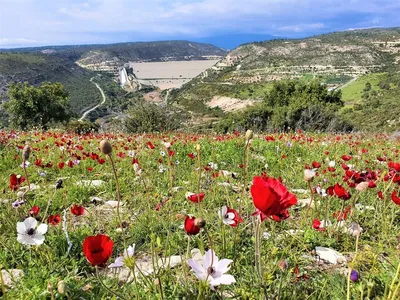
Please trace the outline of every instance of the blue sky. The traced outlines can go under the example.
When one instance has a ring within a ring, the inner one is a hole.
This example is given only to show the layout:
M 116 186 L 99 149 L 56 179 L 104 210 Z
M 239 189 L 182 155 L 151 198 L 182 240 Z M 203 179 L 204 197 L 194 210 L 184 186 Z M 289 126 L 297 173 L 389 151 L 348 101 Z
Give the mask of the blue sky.
M 186 39 L 196 41 L 212 42 L 222 47 L 231 48 L 239 43 L 265 39 L 272 37 L 302 37 L 322 33 L 359 28 L 400 26 L 400 0 L 230 0 L 0 0 L 0 48 L 52 45 L 104 43 L 177 39 Z

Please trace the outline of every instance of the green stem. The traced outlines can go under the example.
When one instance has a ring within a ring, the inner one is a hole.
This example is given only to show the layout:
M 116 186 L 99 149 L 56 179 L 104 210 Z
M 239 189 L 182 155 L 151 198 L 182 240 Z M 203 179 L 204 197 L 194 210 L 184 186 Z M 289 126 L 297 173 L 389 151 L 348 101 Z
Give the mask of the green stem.
M 98 269 L 98 266 L 95 266 L 96 272 L 96 276 L 99 282 L 103 288 L 107 290 L 108 292 L 112 294 L 118 298 L 125 299 L 123 300 L 128 300 L 128 299 L 113 291 L 105 285 L 103 281 L 101 280 Z

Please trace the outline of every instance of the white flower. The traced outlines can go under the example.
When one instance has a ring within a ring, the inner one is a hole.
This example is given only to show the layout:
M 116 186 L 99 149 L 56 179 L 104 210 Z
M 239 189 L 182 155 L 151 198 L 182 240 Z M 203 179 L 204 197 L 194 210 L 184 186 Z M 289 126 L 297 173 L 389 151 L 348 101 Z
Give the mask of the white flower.
M 62 150 L 62 153 L 65 149 L 64 146 L 60 146 L 59 148 L 61 152 Z
M 165 151 L 160 151 L 160 154 L 163 158 L 166 154 Z
M 235 223 L 235 214 L 232 212 L 228 212 L 228 208 L 227 206 L 223 206 L 220 212 L 219 211 L 219 216 L 222 220 L 224 224 L 229 225 L 231 225 Z
M 329 161 L 328 166 L 333 168 L 334 166 L 335 168 L 335 161 Z
M 128 156 L 132 158 L 135 156 L 135 152 L 133 150 L 129 150 L 131 151 L 128 151 Z
M 223 259 L 219 261 L 217 257 L 212 249 L 210 249 L 204 255 L 202 264 L 194 259 L 187 260 L 188 265 L 192 268 L 196 277 L 200 280 L 206 280 L 210 285 L 211 289 L 214 289 L 215 286 L 221 285 L 229 285 L 236 282 L 233 276 L 228 274 L 223 274 L 230 270 L 229 264 L 233 261 L 229 259 Z
M 318 169 L 305 169 L 304 172 L 304 177 L 305 181 L 311 181 L 316 175 L 316 170 Z
M 142 170 L 139 164 L 138 163 L 134 163 L 133 166 L 133 168 L 137 176 L 140 176 L 142 172 Z
M 166 168 L 162 165 L 160 165 L 159 168 L 159 173 L 164 173 L 166 170 Z
M 30 163 L 29 161 L 25 161 L 20 165 L 22 168 L 26 168 L 29 167 Z
M 125 265 L 124 261 L 126 258 L 130 258 L 133 257 L 135 250 L 135 244 L 132 244 L 134 245 L 128 247 L 128 249 L 124 250 L 123 256 L 118 257 L 115 261 L 115 262 L 109 265 L 108 268 L 111 268 L 122 267 Z
M 321 188 L 321 187 L 318 186 L 317 188 L 316 186 L 316 190 L 317 194 L 321 195 L 322 197 L 326 197 L 327 195 L 326 190 Z
M 18 231 L 17 241 L 25 245 L 41 245 L 45 239 L 44 234 L 47 232 L 48 226 L 47 224 L 41 224 L 37 227 L 37 220 L 32 217 L 28 217 L 22 222 L 17 222 L 17 233 Z
M 209 162 L 208 165 L 209 165 L 211 169 L 218 170 L 218 164 L 211 162 Z

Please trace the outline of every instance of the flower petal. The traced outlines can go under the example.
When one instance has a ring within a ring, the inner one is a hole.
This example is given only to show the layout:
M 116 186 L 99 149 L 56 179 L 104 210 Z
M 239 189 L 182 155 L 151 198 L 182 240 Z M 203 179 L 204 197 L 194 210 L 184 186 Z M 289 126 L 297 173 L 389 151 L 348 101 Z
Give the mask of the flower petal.
M 45 236 L 41 234 L 38 233 L 36 234 L 31 238 L 34 240 L 35 245 L 40 245 L 44 242 L 45 238 Z
M 223 206 L 221 212 L 222 216 L 225 216 L 226 215 L 228 210 L 227 207 L 228 206 Z
M 226 259 L 221 259 L 215 266 L 216 271 L 221 273 L 222 274 L 228 272 L 230 268 L 229 265 L 234 260 Z
M 36 244 L 32 237 L 26 234 L 18 234 L 17 239 L 18 242 L 24 245 L 36 245 Z
M 205 254 L 203 258 L 203 265 L 204 269 L 208 269 L 211 265 L 215 266 L 218 262 L 218 259 L 215 253 L 212 249 L 209 249 Z
M 24 222 L 18 222 L 17 225 L 17 232 L 22 235 L 23 235 L 24 233 L 25 235 L 27 230 Z
M 205 280 L 207 276 L 207 273 L 203 266 L 197 261 L 193 259 L 188 259 L 187 262 L 190 267 L 191 267 L 194 272 L 196 277 L 200 280 Z
M 37 220 L 36 219 L 32 217 L 29 217 L 25 219 L 24 222 L 26 229 L 27 230 L 31 228 L 36 229 L 37 224 Z
M 46 224 L 41 224 L 37 227 L 36 231 L 38 234 L 43 235 L 47 232 L 48 228 L 48 225 Z
M 213 279 L 210 283 L 211 286 L 217 286 L 222 284 L 223 285 L 229 285 L 236 282 L 236 281 L 233 276 L 228 274 L 225 274 Z
M 228 218 L 233 220 L 235 218 L 235 214 L 232 212 L 228 212 L 230 213 L 225 214 Z
M 109 268 L 123 267 L 124 265 L 123 259 L 125 258 L 122 257 L 118 257 L 115 261 L 115 262 L 110 264 L 108 267 Z

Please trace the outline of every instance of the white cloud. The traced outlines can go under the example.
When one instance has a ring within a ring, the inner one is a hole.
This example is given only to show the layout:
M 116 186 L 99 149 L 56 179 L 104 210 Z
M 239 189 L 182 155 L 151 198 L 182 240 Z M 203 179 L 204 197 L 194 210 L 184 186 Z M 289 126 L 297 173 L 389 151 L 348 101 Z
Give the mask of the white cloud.
M 16 38 L 29 36 L 35 39 L 48 40 L 53 43 L 84 42 L 101 42 L 101 35 L 107 33 L 131 33 L 132 38 L 143 37 L 158 39 L 183 36 L 188 37 L 201 37 L 214 34 L 235 33 L 258 33 L 291 36 L 326 31 L 342 30 L 347 28 L 400 25 L 400 1 L 396 0 L 230 0 L 81 0 L 0 0 L 0 37 Z

